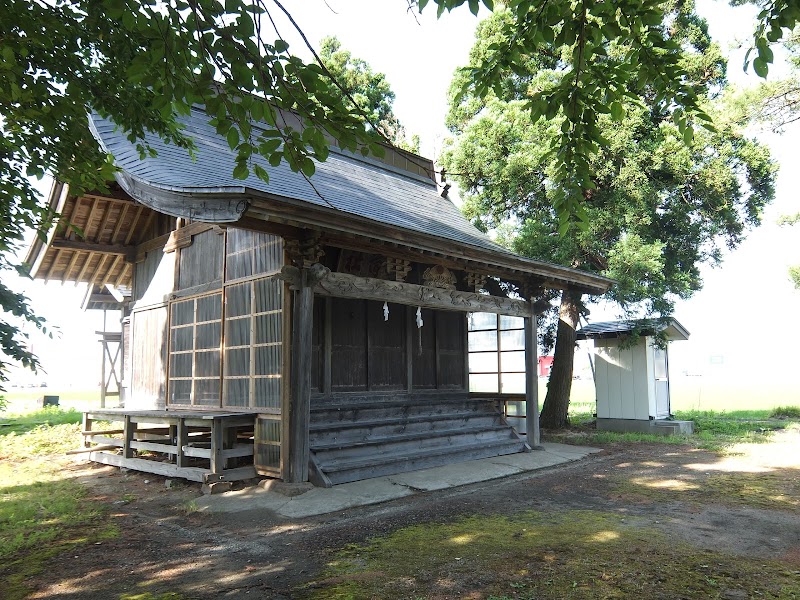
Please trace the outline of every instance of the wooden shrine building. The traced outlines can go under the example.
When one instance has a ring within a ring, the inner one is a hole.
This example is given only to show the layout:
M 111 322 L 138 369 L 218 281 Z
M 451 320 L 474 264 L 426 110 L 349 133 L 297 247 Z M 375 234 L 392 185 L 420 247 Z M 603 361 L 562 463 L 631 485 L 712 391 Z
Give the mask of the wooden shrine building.
M 182 120 L 197 146 L 195 157 L 152 136 L 147 140 L 158 156 L 144 159 L 115 124 L 94 115 L 89 121 L 95 138 L 114 158 L 119 170 L 110 192 L 75 196 L 60 182 L 54 185 L 49 202 L 63 216 L 45 242 L 35 241 L 27 257 L 35 278 L 89 283 L 89 300 L 101 308 L 117 302 L 129 317 L 124 336 L 124 408 L 86 413 L 86 451 L 97 461 L 202 481 L 214 481 L 263 475 L 324 486 L 391 473 L 523 451 L 539 444 L 534 302 L 545 288 L 572 288 L 596 295 L 607 291 L 611 280 L 516 255 L 495 244 L 466 220 L 437 183 L 431 161 L 391 147 L 383 159 L 366 158 L 333 148 L 310 182 L 287 167 L 262 164 L 269 174 L 269 185 L 253 176 L 243 181 L 232 178 L 234 156 L 200 109 Z M 120 423 L 100 432 L 90 426 L 99 419 Z

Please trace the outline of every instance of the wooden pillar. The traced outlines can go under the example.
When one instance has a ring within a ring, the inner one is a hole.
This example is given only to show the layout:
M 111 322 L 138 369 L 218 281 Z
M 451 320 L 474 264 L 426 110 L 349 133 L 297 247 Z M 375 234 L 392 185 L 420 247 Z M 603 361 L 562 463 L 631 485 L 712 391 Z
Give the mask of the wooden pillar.
M 309 283 L 309 270 L 304 268 L 296 284 L 292 320 L 292 336 L 290 388 L 290 398 L 287 417 L 288 423 L 288 454 L 284 479 L 288 483 L 299 483 L 308 481 L 309 475 L 310 445 L 309 441 L 311 369 L 313 313 L 313 290 Z
M 540 447 L 539 407 L 538 398 L 538 371 L 536 315 L 532 311 L 531 316 L 526 317 L 524 322 L 525 342 L 526 386 L 526 428 L 528 445 L 535 450 Z
M 124 419 L 123 442 L 123 458 L 133 458 L 133 449 L 131 445 L 134 440 L 137 428 L 137 423 L 133 421 L 131 415 L 125 415 Z
M 221 473 L 225 468 L 225 461 L 223 453 L 224 445 L 224 423 L 222 418 L 218 417 L 212 418 L 211 433 L 210 462 L 210 470 L 212 474 L 217 473 Z
M 92 427 L 92 420 L 89 416 L 89 413 L 85 412 L 84 411 L 82 419 L 82 431 L 84 432 L 83 441 L 83 447 L 87 448 L 91 447 L 91 443 L 87 434 L 87 432 L 90 432 Z
M 183 417 L 179 417 L 177 425 L 176 438 L 177 453 L 176 458 L 176 463 L 178 467 L 184 467 L 188 466 L 188 462 L 184 453 L 184 448 L 188 443 L 188 428 Z

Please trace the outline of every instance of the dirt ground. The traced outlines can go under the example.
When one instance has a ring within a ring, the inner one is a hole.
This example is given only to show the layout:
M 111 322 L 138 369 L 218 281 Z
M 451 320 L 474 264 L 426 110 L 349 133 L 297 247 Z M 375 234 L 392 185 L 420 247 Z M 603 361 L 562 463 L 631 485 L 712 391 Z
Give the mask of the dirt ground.
M 31 598 L 115 600 L 125 595 L 176 593 L 182 598 L 298 598 L 305 583 L 320 578 L 333 553 L 349 544 L 364 542 L 412 524 L 449 522 L 462 516 L 496 514 L 512 515 L 524 511 L 602 510 L 663 531 L 669 540 L 727 554 L 777 560 L 800 579 L 800 429 L 778 432 L 771 443 L 736 448 L 725 456 L 686 447 L 655 444 L 609 445 L 602 452 L 576 463 L 494 481 L 413 496 L 390 502 L 312 518 L 290 520 L 259 509 L 229 515 L 196 512 L 192 501 L 200 495 L 199 485 L 172 480 L 169 488 L 162 477 L 84 463 L 69 466 L 69 474 L 90 488 L 90 497 L 109 506 L 108 518 L 119 528 L 119 536 L 52 559 L 45 572 L 27 582 L 35 591 Z

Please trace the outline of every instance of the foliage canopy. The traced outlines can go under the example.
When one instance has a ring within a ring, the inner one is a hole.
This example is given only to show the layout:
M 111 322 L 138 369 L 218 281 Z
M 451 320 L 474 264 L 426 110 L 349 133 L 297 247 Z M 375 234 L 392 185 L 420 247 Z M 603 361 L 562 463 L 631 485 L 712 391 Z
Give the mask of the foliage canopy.
M 267 180 L 266 171 L 249 159 L 258 153 L 274 165 L 286 161 L 291 168 L 311 177 L 316 161 L 327 158 L 326 132 L 345 149 L 379 153 L 378 125 L 364 126 L 372 118 L 339 82 L 307 41 L 281 0 L 0 0 L 0 195 L 4 202 L 0 224 L 0 271 L 14 268 L 13 252 L 27 227 L 45 231 L 53 219 L 29 178 L 53 175 L 68 184 L 73 192 L 102 188 L 113 177 L 113 166 L 87 133 L 85 113 L 92 110 L 115 121 L 137 144 L 143 156 L 151 151 L 142 140 L 146 129 L 191 153 L 192 143 L 175 119 L 196 104 L 204 105 L 218 131 L 236 153 L 235 177 L 246 178 L 250 171 Z M 697 123 L 708 119 L 680 60 L 680 46 L 671 38 L 662 1 L 619 0 L 613 3 L 509 0 L 504 5 L 513 17 L 503 23 L 504 35 L 467 74 L 461 95 L 479 98 L 502 85 L 508 71 L 521 78 L 531 77 L 530 57 L 545 57 L 558 63 L 553 79 L 545 86 L 531 89 L 522 106 L 532 120 L 563 118 L 560 132 L 550 145 L 556 194 L 552 198 L 562 233 L 575 218 L 588 222 L 585 193 L 594 187 L 592 167 L 605 143 L 598 122 L 606 114 L 620 119 L 637 83 L 650 82 L 653 103 L 669 111 L 681 138 L 691 139 Z M 793 27 L 799 14 L 794 2 L 775 0 L 760 15 L 755 44 L 758 56 L 752 63 L 756 71 L 764 74 L 772 57 L 768 43 Z M 276 26 L 274 16 L 282 14 L 301 35 L 315 59 L 306 62 L 291 50 Z M 37 365 L 13 326 L 0 339 L 4 352 Z M 23 299 L 15 296 L 0 284 L 4 312 L 18 312 L 39 326 Z M 479 0 L 434 0 L 439 15 L 465 5 L 477 15 Z M 301 131 L 284 126 L 278 108 L 297 112 L 305 124 Z M 275 130 L 253 133 L 252 120 L 275 126 Z M 424 10 L 429 0 L 408 0 L 409 8 Z M 494 9 L 493 0 L 482 0 L 487 9 Z M 612 55 L 607 49 L 617 45 L 622 51 Z
M 722 247 L 736 248 L 750 228 L 759 224 L 763 207 L 773 199 L 775 167 L 766 148 L 743 134 L 743 123 L 729 118 L 716 98 L 725 88 L 725 64 L 718 47 L 709 40 L 705 22 L 697 17 L 690 2 L 674 3 L 670 15 L 672 43 L 683 48 L 679 63 L 703 110 L 716 121 L 713 129 L 698 129 L 691 140 L 686 140 L 670 106 L 660 103 L 648 80 L 628 90 L 635 97 L 622 102 L 618 113 L 597 115 L 596 126 L 605 143 L 587 163 L 592 175 L 592 188 L 583 190 L 587 225 L 560 236 L 562 221 L 553 201 L 562 193 L 557 182 L 563 162 L 551 149 L 559 144 L 564 130 L 570 128 L 566 115 L 530 123 L 528 99 L 530 88 L 545 89 L 560 77 L 560 62 L 547 57 L 531 57 L 525 78 L 511 72 L 485 100 L 460 95 L 464 75 L 505 37 L 507 24 L 515 19 L 511 13 L 498 13 L 480 25 L 468 66 L 454 79 L 448 124 L 456 137 L 442 161 L 467 194 L 466 212 L 482 229 L 499 228 L 507 243 L 522 254 L 611 277 L 617 281 L 605 298 L 620 305 L 626 317 L 669 317 L 676 299 L 689 297 L 702 286 L 700 266 L 720 262 Z M 586 310 L 578 295 L 563 294 L 560 319 L 551 314 L 546 327 L 542 327 L 544 347 L 556 346 L 554 374 L 567 362 L 565 381 L 571 380 L 574 331 L 579 313 Z M 562 403 L 564 419 L 570 390 L 564 390 L 555 397 L 552 375 L 544 410 L 546 414 L 549 401 Z M 626 49 L 609 46 L 607 54 L 613 58 Z M 564 321 L 571 321 L 572 333 L 561 330 Z

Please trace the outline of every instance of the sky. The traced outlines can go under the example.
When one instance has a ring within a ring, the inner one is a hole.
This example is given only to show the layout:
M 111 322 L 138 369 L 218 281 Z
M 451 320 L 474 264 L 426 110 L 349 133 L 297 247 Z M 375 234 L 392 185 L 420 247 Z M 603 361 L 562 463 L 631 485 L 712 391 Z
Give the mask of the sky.
M 800 129 L 794 127 L 781 136 L 760 132 L 757 136 L 768 145 L 781 165 L 776 202 L 765 211 L 763 223 L 739 248 L 725 256 L 721 268 L 704 270 L 705 288 L 688 301 L 679 301 L 674 315 L 691 333 L 690 341 L 673 344 L 670 357 L 671 372 L 714 377 L 755 391 L 765 376 L 772 381 L 784 381 L 784 395 L 796 395 L 795 370 L 800 322 L 795 313 L 800 303 L 800 294 L 788 281 L 787 266 L 800 263 L 800 230 L 776 226 L 778 215 L 800 211 L 800 203 L 794 190 L 800 189 L 800 176 L 792 143 Z M 466 63 L 477 21 L 465 7 L 437 20 L 433 9 L 416 16 L 408 11 L 406 0 L 306 0 L 291 6 L 293 16 L 310 41 L 317 45 L 325 35 L 335 35 L 354 56 L 365 59 L 376 71 L 385 73 L 396 96 L 394 110 L 409 132 L 421 135 L 421 154 L 435 158 L 447 133 L 443 123 L 447 107 L 446 94 L 454 69 Z M 47 374 L 21 377 L 24 382 L 45 381 L 52 386 L 88 387 L 99 381 L 100 346 L 93 332 L 102 328 L 102 315 L 96 312 L 82 313 L 78 308 L 84 290 L 81 286 L 14 281 L 14 289 L 24 289 L 39 312 L 61 332 L 54 341 L 33 336 L 33 350 L 39 353 Z M 697 6 L 701 14 L 708 17 L 712 36 L 726 48 L 739 39 L 746 39 L 752 27 L 752 8 L 731 9 L 723 2 L 703 0 Z M 754 74 L 741 72 L 743 49 L 732 50 L 728 77 L 738 85 L 752 85 L 758 80 Z M 302 43 L 286 20 L 277 20 L 280 33 L 290 41 L 292 50 L 304 56 Z M 591 315 L 594 321 L 615 317 L 609 311 L 597 311 Z

